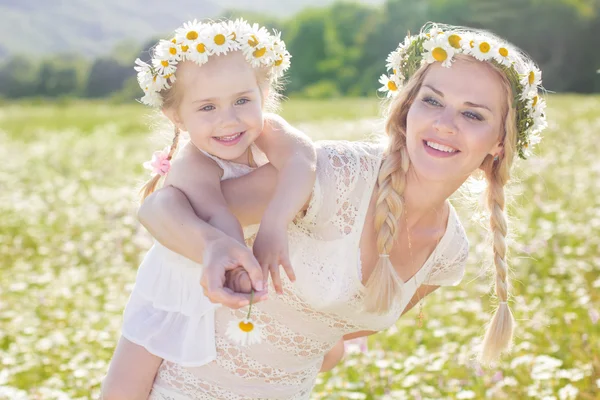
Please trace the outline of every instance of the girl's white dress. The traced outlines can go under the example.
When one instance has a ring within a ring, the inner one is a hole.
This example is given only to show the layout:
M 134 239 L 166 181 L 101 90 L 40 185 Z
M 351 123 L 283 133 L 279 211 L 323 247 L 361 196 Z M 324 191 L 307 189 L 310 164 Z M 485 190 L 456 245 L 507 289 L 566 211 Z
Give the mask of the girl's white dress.
M 363 330 L 382 331 L 394 324 L 420 285 L 456 285 L 463 277 L 469 242 L 454 210 L 451 206 L 445 234 L 429 258 L 418 272 L 405 283 L 402 296 L 386 314 L 380 316 L 362 310 L 364 287 L 361 282 L 361 269 L 359 242 L 369 202 L 375 185 L 384 148 L 378 144 L 359 142 L 328 141 L 318 143 L 317 181 L 306 215 L 289 227 L 289 251 L 297 279 L 293 285 L 284 276 L 284 295 L 275 296 L 271 286 L 269 299 L 253 307 L 253 316 L 263 327 L 262 343 L 243 348 L 230 341 L 225 334 L 228 321 L 245 317 L 248 309 L 234 310 L 223 307 L 215 311 L 216 360 L 199 367 L 187 367 L 179 363 L 164 361 L 159 369 L 150 398 L 154 400 L 186 400 L 309 399 L 325 353 L 345 334 Z M 202 334 L 194 338 L 186 337 L 185 341 L 194 340 L 199 347 L 206 339 Z
M 138 270 L 135 284 L 124 312 L 122 335 L 130 341 L 146 348 L 150 353 L 183 366 L 200 366 L 214 360 L 216 356 L 215 329 L 215 312 L 221 305 L 211 303 L 203 293 L 200 283 L 202 272 L 202 265 L 192 261 L 179 254 L 171 251 L 156 241 L 153 246 L 146 255 Z M 223 170 L 222 180 L 238 177 L 248 173 L 254 169 L 246 165 L 226 161 L 204 153 L 215 161 Z M 260 166 L 268 162 L 267 157 L 253 144 L 251 148 L 256 164 Z M 258 225 L 244 228 L 244 236 L 248 241 L 256 234 Z

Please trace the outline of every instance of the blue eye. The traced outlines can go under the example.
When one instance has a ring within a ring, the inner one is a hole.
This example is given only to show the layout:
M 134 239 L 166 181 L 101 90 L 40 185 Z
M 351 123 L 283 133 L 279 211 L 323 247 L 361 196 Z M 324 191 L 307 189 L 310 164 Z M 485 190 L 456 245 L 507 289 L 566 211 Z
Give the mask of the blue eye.
M 463 114 L 466 118 L 478 121 L 483 121 L 483 116 L 482 118 L 479 114 L 468 111 L 466 112 L 463 113 Z
M 206 112 L 214 110 L 216 108 L 212 105 L 207 105 L 199 109 L 201 111 L 206 111 Z
M 250 100 L 246 98 L 240 98 L 242 99 L 238 99 L 235 104 L 238 105 L 243 105 L 249 102 Z
M 431 97 L 424 97 L 422 101 L 427 104 L 434 106 L 441 106 L 441 105 L 438 101 Z

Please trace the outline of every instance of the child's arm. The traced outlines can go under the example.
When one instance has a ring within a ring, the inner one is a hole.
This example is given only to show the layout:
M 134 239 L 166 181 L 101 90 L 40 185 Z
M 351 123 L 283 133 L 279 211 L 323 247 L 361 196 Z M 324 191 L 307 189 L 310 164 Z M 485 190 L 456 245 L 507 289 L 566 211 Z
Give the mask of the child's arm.
M 244 244 L 243 232 L 238 220 L 231 214 L 222 193 L 220 180 L 222 171 L 216 163 L 199 151 L 193 146 L 188 144 L 182 151 L 181 157 L 175 160 L 165 180 L 164 186 L 174 186 L 183 192 L 189 200 L 192 207 L 197 215 L 206 222 Z M 190 180 L 189 165 L 193 165 L 195 169 L 203 173 L 193 175 L 193 181 Z
M 165 186 L 172 186 L 180 190 L 187 196 L 194 211 L 198 216 L 209 224 L 236 240 L 245 247 L 243 232 L 238 221 L 229 210 L 221 190 L 221 170 L 215 162 L 200 152 L 193 145 L 189 145 L 184 148 L 180 157 L 176 159 L 165 181 Z M 219 286 L 219 282 L 209 281 L 209 274 L 203 274 L 203 281 L 208 288 Z M 212 259 L 221 257 L 220 255 L 210 251 L 202 255 L 207 257 L 206 262 L 210 263 Z M 249 293 L 252 286 L 248 283 L 244 283 L 243 289 L 237 292 Z M 226 271 L 234 269 L 238 260 L 233 260 L 225 267 Z M 230 246 L 228 242 L 224 246 Z
M 287 228 L 297 214 L 305 205 L 311 194 L 316 176 L 316 151 L 312 142 L 306 135 L 292 127 L 279 116 L 271 114 L 267 119 L 262 133 L 256 141 L 257 146 L 265 153 L 270 162 L 278 171 L 278 182 L 273 196 L 262 218 L 259 232 L 254 243 L 254 253 L 263 270 L 263 276 L 266 280 L 266 270 L 270 270 L 275 288 L 278 293 L 282 293 L 281 281 L 279 274 L 279 265 L 282 265 L 291 281 L 295 281 L 295 276 L 288 257 Z
M 344 339 L 339 340 L 334 346 L 325 356 L 321 367 L 319 372 L 325 372 L 329 371 L 335 367 L 342 359 L 344 355 L 345 351 L 344 346 Z

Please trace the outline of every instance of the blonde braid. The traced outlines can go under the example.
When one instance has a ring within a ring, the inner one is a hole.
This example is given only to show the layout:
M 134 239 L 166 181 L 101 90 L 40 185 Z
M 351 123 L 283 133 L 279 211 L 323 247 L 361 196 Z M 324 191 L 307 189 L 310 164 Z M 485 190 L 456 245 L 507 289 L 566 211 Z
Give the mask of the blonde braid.
M 162 176 L 160 174 L 156 174 L 147 182 L 144 185 L 140 190 L 141 198 L 142 203 L 145 199 L 147 197 L 156 190 L 156 188 Z M 170 161 L 172 158 L 177 148 L 179 141 L 180 131 L 178 127 L 174 125 L 174 137 L 172 143 L 170 147 L 169 152 L 167 159 Z
M 406 120 L 408 112 L 419 90 L 429 65 L 417 72 L 411 81 L 390 105 L 385 127 L 386 132 L 390 138 L 386 156 L 381 165 L 377 183 L 377 198 L 374 222 L 377 235 L 376 241 L 379 258 L 366 284 L 365 305 L 365 310 L 370 312 L 383 313 L 389 310 L 395 298 L 400 295 L 403 282 L 398 275 L 389 259 L 389 255 L 391 251 L 398 232 L 398 221 L 403 214 L 404 208 L 403 194 L 406 187 L 406 178 L 410 165 L 410 161 L 406 146 Z
M 483 348 L 479 358 L 483 363 L 487 364 L 497 359 L 503 351 L 508 350 L 511 346 L 514 328 L 514 318 L 508 303 L 508 294 L 509 288 L 506 239 L 508 232 L 505 208 L 505 195 L 504 188 L 510 178 L 510 172 L 515 152 L 514 144 L 516 143 L 516 111 L 510 104 L 512 97 L 509 95 L 507 116 L 503 125 L 505 136 L 503 142 L 503 154 L 499 156 L 497 160 L 491 156 L 487 157 L 482 166 L 488 184 L 486 200 L 490 215 L 490 226 L 493 236 L 493 244 L 494 262 L 496 270 L 495 277 L 495 290 L 499 301 L 499 305 L 487 329 L 483 342 Z M 508 82 L 502 79 L 508 95 L 512 93 Z

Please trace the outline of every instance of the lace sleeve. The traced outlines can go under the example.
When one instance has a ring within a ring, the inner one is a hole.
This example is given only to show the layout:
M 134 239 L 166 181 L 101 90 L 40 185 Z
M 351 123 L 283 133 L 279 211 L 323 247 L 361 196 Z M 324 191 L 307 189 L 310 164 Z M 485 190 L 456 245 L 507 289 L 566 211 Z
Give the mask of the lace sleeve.
M 450 222 L 447 229 L 451 229 L 452 231 L 447 242 L 444 247 L 435 258 L 435 262 L 430 275 L 426 281 L 426 284 L 440 286 L 455 286 L 459 284 L 464 276 L 466 263 L 469 252 L 469 242 L 463 227 L 458 218 L 453 208 L 451 208 Z
M 306 233 L 313 237 L 324 240 L 336 240 L 353 232 L 358 219 L 361 207 L 377 176 L 384 148 L 379 143 L 335 141 L 323 141 L 317 143 L 317 175 L 312 196 L 304 217 L 298 220 L 298 224 L 303 227 Z

